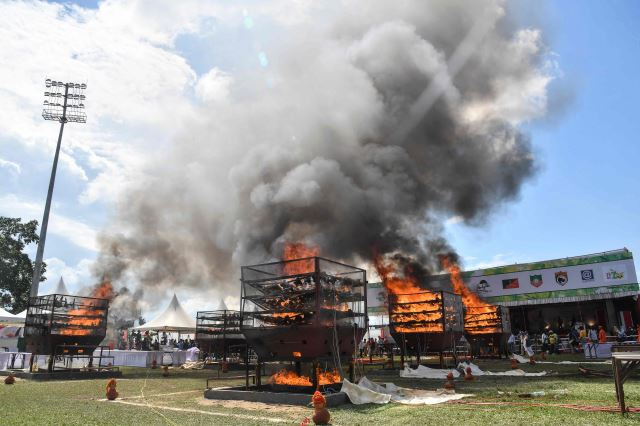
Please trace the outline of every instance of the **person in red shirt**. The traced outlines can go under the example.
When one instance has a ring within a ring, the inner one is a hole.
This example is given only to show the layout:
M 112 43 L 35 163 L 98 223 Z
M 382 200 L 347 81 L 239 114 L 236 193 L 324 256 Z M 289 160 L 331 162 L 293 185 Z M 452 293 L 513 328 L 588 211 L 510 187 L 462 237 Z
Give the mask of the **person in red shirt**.
M 598 342 L 601 343 L 606 343 L 606 333 L 603 327 L 604 326 L 599 326 L 598 338 Z

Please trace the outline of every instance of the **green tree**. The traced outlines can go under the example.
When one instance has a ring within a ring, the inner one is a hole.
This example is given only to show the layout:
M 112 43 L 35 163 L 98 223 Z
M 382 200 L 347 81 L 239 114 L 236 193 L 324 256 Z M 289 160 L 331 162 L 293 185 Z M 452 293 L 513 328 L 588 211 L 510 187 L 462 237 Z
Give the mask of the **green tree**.
M 13 313 L 21 312 L 27 307 L 34 267 L 34 263 L 24 251 L 26 244 L 37 243 L 39 238 L 37 232 L 38 221 L 34 220 L 22 224 L 21 218 L 10 218 L 0 216 L 0 306 Z M 41 282 L 46 279 L 44 275 L 47 266 L 43 262 L 42 267 Z

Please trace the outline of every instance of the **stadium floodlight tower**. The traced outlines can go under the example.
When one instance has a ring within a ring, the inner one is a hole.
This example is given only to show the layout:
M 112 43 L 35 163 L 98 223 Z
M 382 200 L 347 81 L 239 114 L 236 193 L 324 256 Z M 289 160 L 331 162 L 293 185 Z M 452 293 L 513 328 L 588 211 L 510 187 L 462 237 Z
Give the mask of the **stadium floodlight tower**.
M 30 297 L 37 297 L 40 280 L 42 261 L 45 244 L 50 208 L 63 132 L 65 123 L 69 122 L 86 123 L 86 115 L 84 110 L 86 83 L 77 83 L 57 81 L 46 79 L 45 84 L 47 90 L 44 93 L 45 97 L 42 115 L 45 120 L 51 120 L 60 122 L 60 128 L 47 195 L 44 213 L 40 231 L 40 236 L 37 249 L 35 266 L 30 293 Z

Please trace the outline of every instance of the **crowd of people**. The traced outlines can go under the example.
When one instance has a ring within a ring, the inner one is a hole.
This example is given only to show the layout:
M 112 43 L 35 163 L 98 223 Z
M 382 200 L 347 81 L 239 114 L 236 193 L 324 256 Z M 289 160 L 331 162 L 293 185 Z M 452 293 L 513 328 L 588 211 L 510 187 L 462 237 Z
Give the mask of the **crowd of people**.
M 129 333 L 127 330 L 122 330 L 120 336 L 118 348 L 122 350 L 160 351 L 161 346 L 165 348 L 168 346 L 176 349 L 183 350 L 196 346 L 196 341 L 187 336 L 186 340 L 182 338 L 177 339 L 171 338 L 165 333 L 152 335 L 149 331 L 140 332 L 140 330 L 136 330 Z
M 384 339 L 379 335 L 377 339 L 373 338 L 363 339 L 359 346 L 359 353 L 361 358 L 365 357 L 382 356 L 388 354 L 388 351 L 391 350 L 385 343 Z
M 590 355 L 594 355 L 598 345 L 607 342 L 607 335 L 604 327 L 601 325 L 597 327 L 593 326 L 584 328 L 586 326 L 573 327 L 565 337 L 567 338 L 568 348 L 562 343 L 558 334 L 553 329 L 546 329 L 538 336 L 531 335 L 526 331 L 512 331 L 507 341 L 507 349 L 510 354 L 516 353 L 516 345 L 519 340 L 521 348 L 519 352 L 529 356 L 533 356 L 535 352 L 534 345 L 539 344 L 540 351 L 549 354 L 559 354 L 561 349 L 573 353 L 582 352 L 585 348 Z M 622 342 L 633 340 L 640 342 L 640 324 L 637 329 L 620 327 L 616 327 L 616 342 Z

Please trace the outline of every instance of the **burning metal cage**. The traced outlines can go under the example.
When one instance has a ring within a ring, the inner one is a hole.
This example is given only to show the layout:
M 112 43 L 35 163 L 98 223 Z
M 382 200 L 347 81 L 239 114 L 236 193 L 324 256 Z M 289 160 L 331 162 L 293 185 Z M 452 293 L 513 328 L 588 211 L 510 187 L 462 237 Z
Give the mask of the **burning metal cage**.
M 217 310 L 215 311 L 203 311 L 197 312 L 196 329 L 196 333 L 195 338 L 201 350 L 208 354 L 212 354 L 225 360 L 231 354 L 244 355 L 246 341 L 240 329 L 241 319 L 240 311 L 234 310 Z
M 262 360 L 312 361 L 325 358 L 334 359 L 351 357 L 366 330 L 366 270 L 319 257 L 303 258 L 242 267 L 241 322 L 240 328 L 248 343 Z
M 86 352 L 88 346 L 98 346 L 106 335 L 109 300 L 105 299 L 56 294 L 33 297 L 29 299 L 24 331 L 25 341 L 27 350 L 35 355 L 56 355 L 56 349 L 64 347 L 64 354 L 81 354 Z
M 389 294 L 389 324 L 391 333 L 395 340 L 400 346 L 403 354 L 414 353 L 418 356 L 431 352 L 441 353 L 445 351 L 454 349 L 463 332 L 463 305 L 461 296 L 445 291 L 426 291 L 404 294 Z
M 471 348 L 471 352 L 476 356 L 495 356 L 499 357 L 503 354 L 506 354 L 506 341 L 511 330 L 510 318 L 508 309 L 500 306 L 487 305 L 485 306 L 466 306 L 464 331 Z

